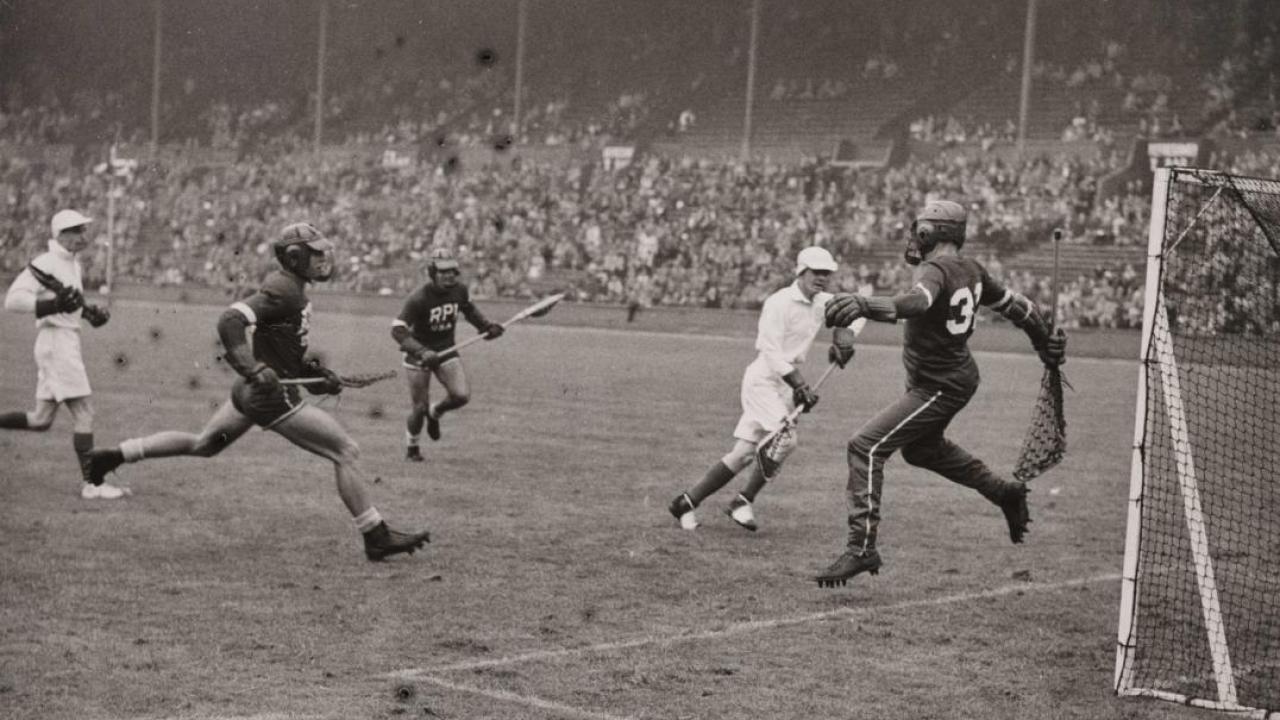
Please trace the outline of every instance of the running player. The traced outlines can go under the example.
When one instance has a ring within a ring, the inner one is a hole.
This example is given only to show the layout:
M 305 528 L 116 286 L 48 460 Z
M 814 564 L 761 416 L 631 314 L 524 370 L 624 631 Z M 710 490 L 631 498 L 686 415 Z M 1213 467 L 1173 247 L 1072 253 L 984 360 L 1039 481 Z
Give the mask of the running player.
M 412 553 L 429 540 L 429 532 L 403 533 L 389 528 L 369 499 L 367 486 L 357 462 L 359 447 L 335 419 L 319 408 L 301 401 L 296 385 L 282 386 L 280 378 L 317 378 L 315 383 L 304 385 L 313 394 L 338 394 L 343 387 L 334 373 L 315 360 L 306 359 L 312 310 L 305 285 L 330 279 L 334 271 L 333 244 L 310 224 L 300 223 L 287 226 L 272 247 L 282 269 L 269 274 L 258 292 L 231 305 L 218 321 L 218 333 L 225 349 L 224 359 L 240 376 L 233 384 L 230 398 L 218 409 L 199 434 L 172 431 L 126 440 L 114 449 L 91 452 L 91 471 L 96 482 L 123 463 L 173 456 L 214 457 L 255 425 L 275 432 L 296 445 L 333 462 L 338 492 L 363 536 L 367 559 L 377 561 L 399 553 Z M 250 349 L 247 330 L 255 328 Z
M 713 465 L 697 485 L 673 499 L 667 508 L 685 530 L 694 530 L 698 525 L 695 510 L 706 498 L 727 484 L 746 467 L 753 466 L 747 485 L 731 502 L 725 512 L 741 527 L 754 531 L 759 529 L 752 504 L 767 481 L 762 468 L 754 460 L 756 447 L 767 435 L 781 427 L 785 416 L 801 405 L 807 413 L 819 399 L 799 370 L 810 347 L 823 325 L 825 305 L 833 296 L 825 290 L 838 264 L 826 249 L 815 246 L 806 248 L 798 254 L 794 282 L 766 298 L 758 323 L 757 356 L 744 373 L 740 392 L 743 411 L 733 434 L 735 442 L 729 452 Z M 859 318 L 849 327 L 836 327 L 828 354 L 829 361 L 843 368 L 854 355 L 853 340 L 866 322 Z M 797 447 L 793 431 L 779 444 L 776 460 L 780 463 Z
M 880 518 L 884 463 L 899 449 L 907 463 L 928 469 L 975 491 L 1002 509 L 1012 543 L 1022 543 L 1030 522 L 1026 484 L 998 476 L 980 460 L 944 437 L 948 425 L 973 396 L 979 384 L 979 370 L 966 344 L 975 327 L 978 305 L 987 305 L 1026 332 L 1044 365 L 1059 365 L 1065 361 L 1066 336 L 1060 331 L 1052 333 L 1032 302 L 991 277 L 978 261 L 959 255 L 965 239 L 967 214 L 961 205 L 948 201 L 929 201 L 912 224 L 905 256 L 907 263 L 920 266 L 910 291 L 894 296 L 837 295 L 826 307 L 827 325 L 842 326 L 862 317 L 892 323 L 905 318 L 903 359 L 907 374 L 907 394 L 868 421 L 848 444 L 848 535 L 846 549 L 839 558 L 815 578 L 821 587 L 842 584 L 861 572 L 877 573 L 882 564 L 876 543 Z
M 89 246 L 91 238 L 86 229 L 93 220 L 74 210 L 64 209 L 52 216 L 49 249 L 30 263 L 36 270 L 25 269 L 15 278 L 5 297 L 5 309 L 12 312 L 34 313 L 38 329 L 34 349 L 37 371 L 36 401 L 35 410 L 0 413 L 0 428 L 45 431 L 51 427 L 60 404 L 65 404 L 73 417 L 73 445 L 82 473 L 81 497 L 87 499 L 118 499 L 127 495 L 125 490 L 110 484 L 90 482 L 88 458 L 93 445 L 93 410 L 90 400 L 91 390 L 81 353 L 80 322 L 81 316 L 95 328 L 104 325 L 111 315 L 104 308 L 84 304 L 82 270 L 76 255 Z M 58 288 L 56 292 L 38 280 L 33 272 L 49 277 Z
M 419 287 L 408 296 L 399 315 L 392 323 L 391 335 L 403 352 L 403 363 L 413 405 L 406 421 L 406 460 L 422 462 L 419 442 L 425 419 L 428 436 L 433 440 L 440 440 L 440 418 L 444 413 L 461 408 L 470 401 L 470 388 L 458 353 L 439 354 L 455 344 L 455 328 L 460 314 L 490 341 L 504 334 L 504 325 L 489 321 L 471 301 L 468 287 L 461 282 L 458 262 L 447 249 L 432 250 L 428 266 L 429 281 Z M 445 390 L 446 396 L 434 404 L 430 402 L 429 391 L 432 374 L 436 377 Z

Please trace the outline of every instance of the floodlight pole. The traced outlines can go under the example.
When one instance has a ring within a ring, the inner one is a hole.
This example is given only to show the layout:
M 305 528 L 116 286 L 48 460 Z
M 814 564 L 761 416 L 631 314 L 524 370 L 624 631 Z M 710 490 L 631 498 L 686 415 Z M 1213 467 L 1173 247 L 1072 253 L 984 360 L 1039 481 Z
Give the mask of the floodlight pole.
M 316 70 L 316 100 L 313 137 L 314 153 L 319 154 L 321 150 L 323 131 L 324 99 L 325 89 L 325 61 L 327 41 L 328 11 L 328 0 L 319 0 L 319 20 L 318 43 Z
M 751 151 L 751 142 L 754 102 L 755 77 L 758 46 L 761 0 L 752 0 L 750 16 L 750 30 L 743 132 L 741 148 L 741 159 L 745 162 L 749 160 Z
M 514 95 L 514 105 L 511 132 L 513 145 L 520 135 L 524 73 L 525 38 L 527 26 L 527 0 L 519 0 L 517 10 L 517 38 L 515 64 Z
M 1034 60 L 1037 0 L 1027 0 L 1026 24 L 1024 34 L 1024 50 L 1022 67 L 1018 129 L 1017 134 L 1017 150 L 1020 155 L 1024 152 L 1029 114 L 1030 98 L 1032 82 L 1032 68 Z
M 158 148 L 160 113 L 160 95 L 162 52 L 162 33 L 163 23 L 162 16 L 163 0 L 153 0 L 153 57 L 152 80 L 150 153 L 154 158 Z

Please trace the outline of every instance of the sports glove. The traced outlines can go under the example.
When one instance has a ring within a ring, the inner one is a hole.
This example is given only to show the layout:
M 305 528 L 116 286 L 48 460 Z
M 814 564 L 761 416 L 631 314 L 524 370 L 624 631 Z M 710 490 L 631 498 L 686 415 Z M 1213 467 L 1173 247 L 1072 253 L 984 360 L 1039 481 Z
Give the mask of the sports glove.
M 1036 348 L 1041 362 L 1047 367 L 1058 367 L 1066 362 L 1065 356 L 1067 341 L 1066 333 L 1059 327 L 1052 332 L 1042 346 Z
M 337 373 L 323 366 L 317 358 L 311 358 L 305 364 L 305 370 L 310 376 L 323 378 L 323 382 L 308 383 L 304 387 L 312 394 L 318 394 L 336 395 L 342 393 L 343 385 Z
M 110 312 L 105 308 L 96 305 L 86 304 L 83 308 L 82 316 L 92 327 L 97 328 L 106 324 L 110 319 Z
M 442 361 L 439 354 L 423 347 L 422 349 L 412 353 L 411 356 L 414 362 L 418 364 L 424 368 L 433 370 L 438 367 Z
M 505 329 L 502 324 L 494 322 L 489 322 L 486 326 L 484 333 L 485 340 L 491 340 L 499 338 L 505 333 Z
M 842 369 L 852 360 L 855 354 L 855 346 L 848 344 L 834 343 L 829 346 L 828 355 L 828 361 L 836 365 Z
M 803 412 L 809 412 L 817 404 L 819 397 L 807 383 L 797 368 L 782 378 L 793 389 L 793 400 L 796 405 L 803 408 Z
M 249 383 L 253 395 L 271 394 L 282 388 L 275 370 L 264 364 L 258 364 L 246 377 Z
M 825 310 L 825 318 L 827 327 L 846 327 L 858 318 L 865 317 L 867 313 L 867 299 L 861 295 L 841 293 L 834 296 L 827 304 Z
M 79 309 L 84 305 L 82 292 L 77 289 L 69 286 L 65 286 L 56 292 L 55 299 L 57 312 L 64 313 L 68 313 L 73 312 Z

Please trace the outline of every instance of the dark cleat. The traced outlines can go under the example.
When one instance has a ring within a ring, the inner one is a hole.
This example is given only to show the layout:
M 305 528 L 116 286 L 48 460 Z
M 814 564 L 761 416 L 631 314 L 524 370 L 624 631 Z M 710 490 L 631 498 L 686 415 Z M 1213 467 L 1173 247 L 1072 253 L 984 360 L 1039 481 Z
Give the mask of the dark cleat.
M 832 565 L 814 578 L 820 588 L 829 588 L 839 586 L 845 586 L 848 580 L 863 572 L 867 572 L 872 575 L 877 575 L 882 562 L 877 550 L 859 551 L 849 549 L 844 552 Z
M 412 554 L 430 541 L 430 534 L 427 530 L 419 533 L 405 533 L 391 529 L 383 522 L 368 532 L 364 534 L 365 550 L 368 560 L 376 562 L 381 561 L 390 556 L 402 553 Z
M 90 451 L 88 460 L 89 466 L 89 483 L 95 486 L 102 485 L 107 474 L 117 469 L 124 461 L 122 453 L 118 450 L 103 450 L 95 449 Z
M 1027 497 L 1029 490 L 1025 483 L 1013 481 L 997 504 L 1004 514 L 1007 524 L 1011 541 L 1016 544 L 1022 543 L 1025 535 L 1029 530 L 1028 526 L 1031 521 L 1027 501 Z
M 423 462 L 424 458 L 418 445 L 409 445 L 406 449 L 405 460 L 411 462 Z
M 429 438 L 434 441 L 438 441 L 441 437 L 440 422 L 438 417 L 432 417 L 429 413 L 426 419 L 426 430 Z

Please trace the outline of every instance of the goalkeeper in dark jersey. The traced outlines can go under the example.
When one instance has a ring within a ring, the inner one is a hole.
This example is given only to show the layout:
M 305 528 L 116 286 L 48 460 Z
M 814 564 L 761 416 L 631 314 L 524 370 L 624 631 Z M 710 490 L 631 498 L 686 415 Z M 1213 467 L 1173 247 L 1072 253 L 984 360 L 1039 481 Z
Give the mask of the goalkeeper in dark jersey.
M 422 462 L 419 440 L 425 422 L 428 435 L 433 441 L 440 438 L 440 418 L 444 413 L 461 408 L 470 401 L 470 388 L 458 353 L 441 353 L 455 344 L 455 330 L 459 316 L 463 317 L 489 340 L 499 338 L 505 330 L 502 324 L 489 321 L 471 301 L 467 286 L 461 282 L 458 262 L 447 249 L 432 250 L 428 266 L 429 281 L 414 290 L 407 298 L 400 314 L 392 323 L 391 335 L 401 349 L 413 406 L 406 420 L 406 460 Z M 429 393 L 431 378 L 434 374 L 445 390 L 446 396 L 431 404 Z
M 971 488 L 1002 509 L 1012 543 L 1021 543 L 1030 523 L 1025 483 L 998 477 L 987 465 L 945 437 L 947 426 L 976 393 L 980 374 L 966 343 L 974 330 L 979 305 L 987 305 L 1026 332 L 1044 365 L 1060 365 L 1065 359 L 1066 336 L 1059 331 L 1053 334 L 1028 298 L 1005 288 L 978 262 L 958 254 L 964 242 L 967 216 L 961 205 L 948 201 L 930 201 L 913 222 L 905 256 L 908 263 L 919 266 L 912 289 L 897 296 L 836 295 L 826 307 L 826 325 L 840 328 L 861 317 L 892 323 L 905 318 L 903 359 L 907 374 L 907 394 L 869 420 L 848 444 L 848 537 L 845 552 L 816 578 L 820 586 L 842 585 L 860 572 L 876 573 L 882 564 L 877 547 L 884 463 L 897 451 L 912 465 L 929 469 L 954 482 Z
M 342 426 L 324 410 L 301 401 L 297 385 L 281 385 L 281 378 L 315 378 L 315 382 L 302 385 L 314 394 L 338 394 L 343 387 L 336 373 L 305 355 L 309 340 L 311 304 L 305 293 L 307 283 L 331 279 L 334 268 L 333 244 L 310 224 L 299 223 L 287 226 L 272 247 L 282 268 L 268 275 L 258 292 L 231 305 L 220 317 L 217 330 L 225 350 L 224 359 L 239 376 L 232 386 L 231 395 L 198 434 L 172 431 L 126 440 L 115 449 L 95 450 L 90 455 L 91 473 L 95 482 L 124 463 L 173 456 L 214 457 L 255 425 L 273 431 L 302 448 L 334 463 L 338 492 L 364 537 L 366 556 L 374 562 L 399 553 L 411 553 L 430 540 L 427 532 L 405 533 L 389 529 L 368 496 L 367 484 L 357 463 L 358 447 Z M 250 346 L 248 329 L 255 328 Z

